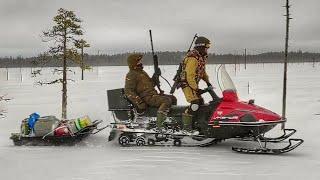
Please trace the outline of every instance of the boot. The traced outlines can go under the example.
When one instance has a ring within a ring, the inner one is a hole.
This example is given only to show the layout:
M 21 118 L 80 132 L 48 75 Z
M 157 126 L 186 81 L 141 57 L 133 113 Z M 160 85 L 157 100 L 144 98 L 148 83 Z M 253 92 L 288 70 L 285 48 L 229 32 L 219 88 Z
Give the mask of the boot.
M 194 135 L 198 135 L 199 133 L 199 131 L 196 131 L 192 129 L 192 122 L 193 116 L 189 114 L 185 113 L 183 113 L 182 116 L 183 127 L 183 131 L 182 132 L 187 134 Z
M 192 129 L 192 115 L 191 115 L 184 113 L 182 115 L 182 119 L 183 127 L 182 129 L 186 131 L 189 131 L 189 133 Z
M 166 113 L 162 111 L 158 111 L 157 115 L 156 124 L 158 129 L 163 129 L 164 127 L 164 123 L 167 117 L 167 113 Z

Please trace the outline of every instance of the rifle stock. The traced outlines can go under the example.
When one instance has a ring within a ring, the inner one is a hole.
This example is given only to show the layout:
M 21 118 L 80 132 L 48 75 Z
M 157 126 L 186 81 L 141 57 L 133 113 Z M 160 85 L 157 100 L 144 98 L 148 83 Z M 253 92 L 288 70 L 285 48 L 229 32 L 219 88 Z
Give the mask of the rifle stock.
M 182 63 L 180 63 L 179 66 L 178 71 L 177 69 L 176 76 L 175 74 L 173 81 L 174 79 L 174 83 L 171 88 L 170 93 L 171 94 L 173 94 L 177 88 L 179 88 L 178 86 L 181 79 L 180 80 L 180 76 L 182 69 Z

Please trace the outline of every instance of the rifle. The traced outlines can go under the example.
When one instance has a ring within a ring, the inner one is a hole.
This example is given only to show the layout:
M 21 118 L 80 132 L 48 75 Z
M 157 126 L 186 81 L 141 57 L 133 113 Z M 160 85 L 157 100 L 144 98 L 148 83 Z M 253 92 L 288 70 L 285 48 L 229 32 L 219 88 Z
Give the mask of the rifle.
M 182 61 L 179 65 L 178 69 L 176 73 L 176 74 L 173 79 L 174 81 L 174 83 L 172 87 L 171 86 L 170 94 L 173 94 L 177 88 L 178 89 L 180 87 L 180 83 L 181 79 L 180 75 L 182 71 L 183 63 Z M 196 38 L 198 37 L 197 34 L 195 34 L 191 43 L 187 52 L 187 53 L 190 52 L 192 46 Z
M 152 54 L 154 66 L 154 73 L 152 77 L 152 78 L 157 87 L 160 92 L 160 94 L 163 94 L 164 92 L 160 87 L 160 83 L 159 78 L 161 75 L 161 71 L 159 67 L 158 58 L 158 56 L 154 53 L 153 42 L 152 38 L 152 34 L 151 30 L 149 30 L 151 45 Z

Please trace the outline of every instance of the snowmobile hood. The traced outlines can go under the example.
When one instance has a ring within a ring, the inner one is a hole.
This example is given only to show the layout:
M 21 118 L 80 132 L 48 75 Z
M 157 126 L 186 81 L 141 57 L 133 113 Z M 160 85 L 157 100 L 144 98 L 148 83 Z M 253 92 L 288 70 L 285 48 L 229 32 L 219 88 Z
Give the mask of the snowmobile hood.
M 210 122 L 212 122 L 216 120 L 222 121 L 233 122 L 274 122 L 282 120 L 281 116 L 269 110 L 251 103 L 239 101 L 224 101 L 224 97 L 223 100 L 214 113 L 213 114 L 210 120 Z

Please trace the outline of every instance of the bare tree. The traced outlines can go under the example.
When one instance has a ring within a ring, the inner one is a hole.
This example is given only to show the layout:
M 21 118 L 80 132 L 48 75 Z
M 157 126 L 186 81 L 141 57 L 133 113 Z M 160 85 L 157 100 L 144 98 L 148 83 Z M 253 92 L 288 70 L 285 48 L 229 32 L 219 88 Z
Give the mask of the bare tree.
M 2 101 L 6 101 L 5 102 L 12 100 L 11 99 L 6 97 L 6 95 L 1 95 L 0 98 L 0 102 Z M 4 118 L 6 113 L 8 112 L 4 111 L 6 110 L 0 109 L 0 118 Z
M 61 83 L 62 85 L 62 118 L 65 119 L 67 118 L 67 81 L 72 79 L 67 79 L 67 72 L 70 72 L 67 61 L 71 61 L 77 64 L 82 67 L 84 66 L 81 56 L 77 51 L 77 47 L 76 45 L 83 33 L 80 23 L 82 22 L 74 13 L 73 11 L 70 11 L 60 8 L 57 15 L 53 19 L 55 24 L 50 30 L 43 32 L 43 42 L 53 42 L 48 52 L 50 59 L 56 59 L 62 62 L 62 69 L 58 68 L 54 70 L 54 73 L 62 74 L 62 78 L 56 79 L 49 82 L 39 82 L 40 85 L 46 84 L 50 84 Z

